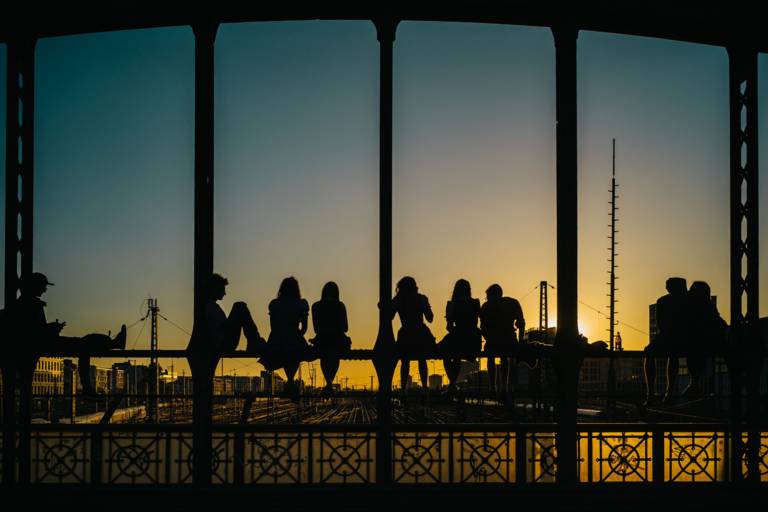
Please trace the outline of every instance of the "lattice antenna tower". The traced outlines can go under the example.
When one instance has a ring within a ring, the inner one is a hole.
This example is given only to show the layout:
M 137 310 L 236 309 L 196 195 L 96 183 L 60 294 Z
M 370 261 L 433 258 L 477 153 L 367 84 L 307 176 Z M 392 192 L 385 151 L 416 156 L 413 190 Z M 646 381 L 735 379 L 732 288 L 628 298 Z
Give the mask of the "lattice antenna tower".
M 616 292 L 617 268 L 616 259 L 618 255 L 616 252 L 617 244 L 617 236 L 618 231 L 616 227 L 618 222 L 617 213 L 617 201 L 618 197 L 617 192 L 618 185 L 616 181 L 615 166 L 616 154 L 615 137 L 612 141 L 612 176 L 610 194 L 611 194 L 610 205 L 610 216 L 611 222 L 609 226 L 610 230 L 609 240 L 610 238 L 609 252 L 610 256 L 608 260 L 610 265 L 608 272 L 610 277 L 608 282 L 609 288 L 609 329 L 609 340 L 610 350 L 613 351 L 615 347 L 615 329 L 617 324 L 616 317 L 617 313 L 616 308 Z

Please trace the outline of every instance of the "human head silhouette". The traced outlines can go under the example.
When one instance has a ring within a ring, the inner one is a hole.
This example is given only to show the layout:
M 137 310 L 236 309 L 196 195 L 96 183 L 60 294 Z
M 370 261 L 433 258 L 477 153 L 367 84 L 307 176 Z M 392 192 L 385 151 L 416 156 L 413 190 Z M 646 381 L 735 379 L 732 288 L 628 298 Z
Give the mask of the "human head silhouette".
M 404 276 L 406 277 L 401 278 L 397 284 L 396 290 L 396 294 L 400 296 L 405 295 L 416 294 L 418 291 L 418 287 L 414 278 L 409 276 Z
M 689 292 L 690 296 L 694 299 L 703 302 L 709 302 L 711 295 L 711 288 L 706 282 L 702 281 L 694 281 L 690 287 Z
M 54 284 L 50 282 L 44 274 L 37 272 L 33 272 L 23 279 L 21 285 L 22 290 L 25 294 L 29 294 L 35 297 L 39 297 L 46 292 L 48 286 Z
M 467 298 L 465 299 L 471 298 L 471 287 L 469 282 L 465 279 L 460 279 L 455 282 L 452 296 L 452 300 L 462 299 Z
M 224 277 L 218 273 L 214 273 L 211 277 L 209 283 L 209 297 L 215 300 L 219 300 L 223 298 L 226 294 L 226 287 L 228 284 L 228 280 Z
M 503 294 L 503 290 L 499 284 L 493 283 L 486 291 L 486 296 L 487 300 L 496 300 L 502 298 Z
M 321 294 L 321 299 L 326 300 L 338 301 L 340 294 L 338 285 L 334 281 L 329 281 L 323 286 Z
M 671 277 L 666 280 L 666 290 L 671 294 L 679 294 L 687 292 L 687 283 L 685 279 L 680 277 Z
M 300 299 L 301 295 L 300 291 L 299 284 L 295 277 L 290 276 L 285 278 L 284 278 L 280 285 L 277 297 L 280 298 L 289 298 Z

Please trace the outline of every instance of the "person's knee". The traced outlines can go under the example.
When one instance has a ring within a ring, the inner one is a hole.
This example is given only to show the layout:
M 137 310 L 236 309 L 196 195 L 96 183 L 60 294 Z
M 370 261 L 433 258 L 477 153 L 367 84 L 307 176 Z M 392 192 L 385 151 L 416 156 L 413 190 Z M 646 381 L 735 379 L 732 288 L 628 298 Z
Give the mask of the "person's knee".
M 238 301 L 232 304 L 232 311 L 235 312 L 248 312 L 248 307 L 246 302 L 240 301 Z

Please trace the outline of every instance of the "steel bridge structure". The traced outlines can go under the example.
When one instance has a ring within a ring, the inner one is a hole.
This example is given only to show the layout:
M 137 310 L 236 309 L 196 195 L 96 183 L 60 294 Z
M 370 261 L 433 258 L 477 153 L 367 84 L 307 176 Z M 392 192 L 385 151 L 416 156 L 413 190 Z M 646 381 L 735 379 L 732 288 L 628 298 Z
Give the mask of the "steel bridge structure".
M 198 335 L 204 305 L 204 288 L 214 270 L 214 47 L 218 25 L 231 22 L 309 20 L 368 20 L 375 25 L 380 54 L 379 199 L 379 302 L 387 306 L 392 296 L 393 49 L 400 21 L 472 22 L 537 26 L 551 29 L 556 56 L 557 337 L 550 356 L 559 381 L 554 422 L 542 424 L 501 424 L 399 425 L 392 421 L 392 378 L 397 361 L 392 324 L 382 307 L 374 350 L 357 352 L 353 357 L 372 360 L 379 382 L 374 425 L 215 425 L 211 422 L 213 373 L 208 363 L 185 351 L 161 351 L 160 357 L 188 357 L 194 378 L 194 423 L 186 425 L 29 425 L 23 392 L 10 371 L 4 371 L 4 395 L 2 484 L 10 488 L 49 484 L 97 486 L 130 485 L 138 488 L 282 485 L 292 483 L 314 487 L 335 484 L 371 486 L 377 489 L 424 484 L 504 487 L 516 490 L 544 482 L 565 488 L 614 482 L 657 488 L 684 480 L 763 488 L 768 478 L 768 427 L 760 417 L 752 361 L 762 361 L 764 350 L 759 341 L 757 53 L 768 51 L 768 33 L 757 2 L 677 2 L 649 1 L 562 3 L 553 1 L 463 2 L 423 5 L 413 2 L 351 7 L 339 2 L 316 2 L 312 4 L 215 2 L 208 5 L 138 2 L 75 5 L 31 2 L 5 11 L 0 22 L 0 42 L 7 44 L 5 248 L 5 305 L 17 299 L 20 280 L 33 271 L 34 199 L 35 42 L 42 38 L 92 32 L 189 25 L 195 37 L 194 164 L 194 337 Z M 730 323 L 736 335 L 728 351 L 733 396 L 730 421 L 716 424 L 587 424 L 577 422 L 577 381 L 585 354 L 578 341 L 577 258 L 577 49 L 579 32 L 585 29 L 714 45 L 727 49 L 729 61 L 730 139 Z M 18 390 L 22 397 L 18 412 L 15 405 Z

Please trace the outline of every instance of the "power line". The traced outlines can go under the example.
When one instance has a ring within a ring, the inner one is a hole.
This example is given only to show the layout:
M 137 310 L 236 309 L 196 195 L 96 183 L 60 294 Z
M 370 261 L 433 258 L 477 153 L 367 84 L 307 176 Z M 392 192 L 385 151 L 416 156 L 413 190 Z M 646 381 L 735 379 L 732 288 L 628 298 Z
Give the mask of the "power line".
M 190 336 L 192 334 L 185 329 L 177 324 L 166 317 L 159 313 L 158 312 L 158 316 L 167 321 L 181 331 Z
M 146 322 L 147 316 L 140 320 L 143 321 L 141 328 L 136 337 L 131 347 L 131 350 L 134 349 L 140 337 L 143 332 L 145 325 L 146 327 Z
M 645 335 L 649 335 L 649 333 L 631 325 L 617 319 L 617 323 L 634 330 Z M 605 316 L 605 314 L 599 309 L 595 307 L 580 300 L 578 300 L 578 303 L 596 312 L 600 315 Z M 556 290 L 558 289 L 553 285 L 549 284 L 550 287 Z

